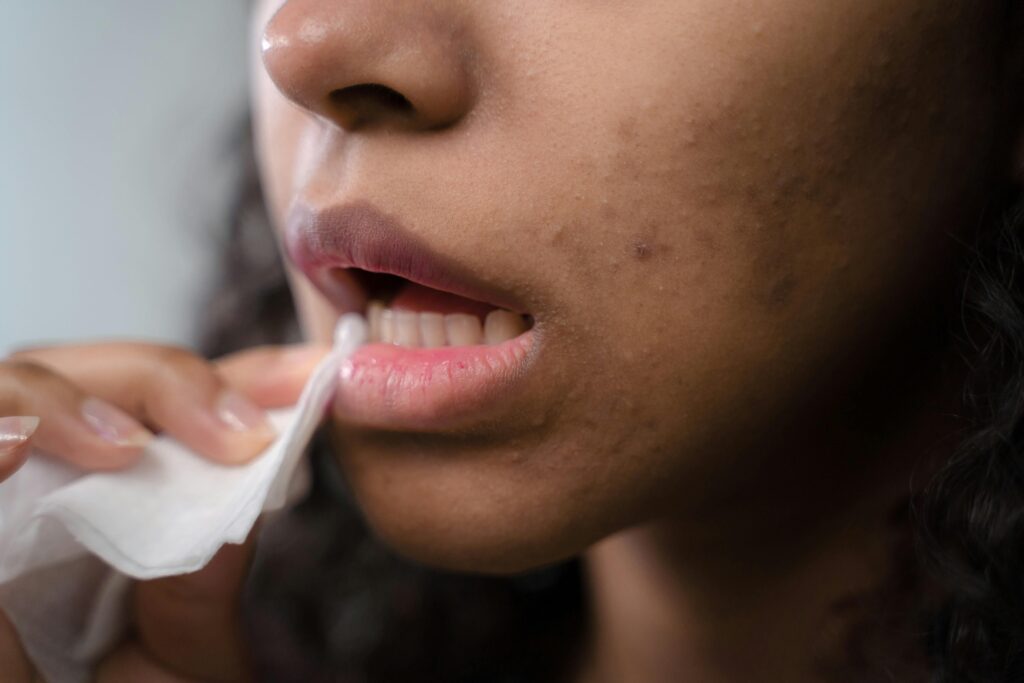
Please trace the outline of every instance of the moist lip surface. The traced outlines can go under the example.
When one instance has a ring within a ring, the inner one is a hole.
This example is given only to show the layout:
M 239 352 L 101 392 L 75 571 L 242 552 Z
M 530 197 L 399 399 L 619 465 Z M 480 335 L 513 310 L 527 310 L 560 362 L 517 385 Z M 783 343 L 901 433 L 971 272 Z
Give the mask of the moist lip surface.
M 366 203 L 342 205 L 319 211 L 303 206 L 291 211 L 284 239 L 288 256 L 340 312 L 360 311 L 368 316 L 371 341 L 346 362 L 341 371 L 334 403 L 336 420 L 364 427 L 394 430 L 441 431 L 472 423 L 475 415 L 491 412 L 526 374 L 537 354 L 538 345 L 532 316 L 526 315 L 509 294 L 456 266 L 452 266 L 409 237 L 397 221 Z
M 535 333 L 531 330 L 502 344 L 431 348 L 410 348 L 384 343 L 375 343 L 364 346 L 342 366 L 333 406 L 336 420 L 348 424 L 399 431 L 443 431 L 472 424 L 475 415 L 491 411 L 496 403 L 503 401 L 527 371 L 535 354 Z

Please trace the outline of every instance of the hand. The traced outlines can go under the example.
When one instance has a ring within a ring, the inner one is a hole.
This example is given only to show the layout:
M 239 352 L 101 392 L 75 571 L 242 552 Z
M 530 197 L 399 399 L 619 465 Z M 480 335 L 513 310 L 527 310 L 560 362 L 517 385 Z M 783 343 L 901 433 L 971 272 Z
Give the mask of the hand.
M 0 417 L 0 434 L 7 430 L 7 438 L 0 437 L 0 482 L 15 472 L 34 447 L 87 469 L 119 469 L 134 463 L 154 431 L 164 431 L 206 457 L 227 464 L 243 463 L 262 451 L 273 438 L 262 409 L 294 404 L 310 372 L 328 349 L 317 347 L 268 347 L 244 351 L 212 364 L 181 349 L 145 344 L 102 344 L 26 350 L 0 362 L 0 416 L 38 416 L 38 426 L 33 430 L 33 421 Z M 225 546 L 208 566 L 195 574 L 138 583 L 134 595 L 134 640 L 119 647 L 102 665 L 97 680 L 103 683 L 209 681 L 246 681 L 246 656 L 236 609 L 253 547 L 252 537 L 244 546 Z M 0 669 L 18 683 L 37 680 L 10 624 L 0 614 Z

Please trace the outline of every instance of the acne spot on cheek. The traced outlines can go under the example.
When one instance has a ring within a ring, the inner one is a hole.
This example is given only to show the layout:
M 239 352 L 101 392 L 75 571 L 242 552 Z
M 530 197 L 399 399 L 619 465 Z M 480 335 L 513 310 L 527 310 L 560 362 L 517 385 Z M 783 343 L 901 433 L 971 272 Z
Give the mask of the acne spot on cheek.
M 636 236 L 628 243 L 628 252 L 632 259 L 638 262 L 647 262 L 664 255 L 673 249 L 670 245 L 659 242 L 649 236 Z
M 795 270 L 790 250 L 790 242 L 784 229 L 778 229 L 769 233 L 775 238 L 759 245 L 757 257 L 753 261 L 751 270 L 754 275 L 752 282 L 754 299 L 763 308 L 774 311 L 786 308 L 795 294 L 799 284 L 799 279 Z
M 653 256 L 654 249 L 650 242 L 642 239 L 634 239 L 631 243 L 631 253 L 634 258 L 639 261 L 647 261 Z
M 648 219 L 642 223 L 637 231 L 632 233 L 626 244 L 626 251 L 629 257 L 635 262 L 642 263 L 649 262 L 655 259 L 660 259 L 673 250 L 673 245 L 661 238 L 666 228 L 658 219 Z
M 619 140 L 625 143 L 633 142 L 637 136 L 637 119 L 633 116 L 629 116 L 619 121 L 616 130 Z
M 788 302 L 796 287 L 796 278 L 794 274 L 790 273 L 785 273 L 769 285 L 761 298 L 762 304 L 773 309 L 777 309 L 784 308 Z

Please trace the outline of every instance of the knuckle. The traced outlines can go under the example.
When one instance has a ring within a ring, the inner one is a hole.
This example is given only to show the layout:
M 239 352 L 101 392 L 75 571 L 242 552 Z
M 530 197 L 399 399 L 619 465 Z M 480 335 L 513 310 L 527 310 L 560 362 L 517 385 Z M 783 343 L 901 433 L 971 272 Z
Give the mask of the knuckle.
M 52 366 L 52 359 L 65 352 L 65 350 L 72 347 L 39 347 L 23 347 L 13 350 L 9 350 L 6 356 L 0 358 L 0 362 L 22 362 L 45 366 Z
M 54 347 L 50 346 L 36 345 L 31 346 L 27 345 L 14 348 L 8 352 L 7 358 L 17 360 L 34 360 L 40 355 L 51 351 Z
M 0 415 L 18 414 L 31 409 L 36 399 L 45 395 L 65 395 L 68 390 L 66 383 L 58 376 L 47 368 L 32 362 L 20 360 L 0 360 Z
M 266 357 L 274 355 L 275 353 L 279 351 L 280 347 L 268 344 L 262 344 L 238 351 L 238 355 L 260 357 Z
M 184 347 L 173 345 L 153 345 L 151 350 L 155 357 L 165 363 L 171 364 L 188 362 L 194 355 Z
M 222 357 L 217 360 L 218 364 L 229 365 L 236 365 L 257 362 L 266 362 L 272 360 L 277 354 L 279 348 L 271 345 L 262 345 L 241 350 Z
M 33 361 L 22 358 L 11 358 L 0 362 L 0 375 L 9 382 L 21 385 L 53 384 L 59 381 L 59 376 L 50 369 Z
M 182 374 L 190 375 L 211 372 L 206 361 L 187 349 L 175 346 L 159 346 L 154 349 L 154 355 L 157 366 L 161 371 L 177 375 Z
M 219 375 L 212 364 L 187 349 L 175 346 L 163 346 L 155 348 L 152 357 L 152 363 L 145 384 L 150 385 L 142 392 L 151 396 L 152 391 L 171 386 L 179 386 L 183 383 L 205 386 L 211 383 L 219 383 Z

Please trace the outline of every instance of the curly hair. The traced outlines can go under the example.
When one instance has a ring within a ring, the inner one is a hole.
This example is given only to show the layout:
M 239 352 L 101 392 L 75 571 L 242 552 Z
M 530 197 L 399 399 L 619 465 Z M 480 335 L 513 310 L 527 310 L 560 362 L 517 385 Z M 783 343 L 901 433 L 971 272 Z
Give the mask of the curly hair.
M 963 282 L 963 355 L 970 365 L 970 374 L 963 398 L 972 427 L 956 453 L 921 492 L 915 506 L 919 548 L 927 566 L 944 587 L 943 601 L 934 616 L 931 644 L 935 683 L 1006 683 L 1024 681 L 1024 202 L 1018 198 L 1007 211 L 1000 211 L 996 223 L 975 250 Z
M 265 526 L 248 591 L 246 612 L 259 670 L 267 681 L 438 682 L 503 682 L 552 680 L 572 664 L 585 635 L 586 609 L 578 560 L 515 577 L 484 577 L 432 571 L 401 560 L 371 536 L 350 496 L 325 440 L 321 436 L 311 450 L 315 482 L 307 500 Z M 993 218 L 963 259 L 962 316 L 951 322 L 971 371 L 963 396 L 971 426 L 956 453 L 921 490 L 909 491 L 917 551 L 895 574 L 901 590 L 918 590 L 917 568 L 926 569 L 941 588 L 929 611 L 920 650 L 928 657 L 933 683 L 1018 683 L 1024 680 L 1024 199 L 1017 190 L 1004 193 L 991 212 Z M 235 144 L 246 169 L 229 216 L 220 283 L 207 308 L 202 350 L 211 357 L 256 344 L 288 342 L 299 338 L 294 307 L 263 204 L 247 129 Z

